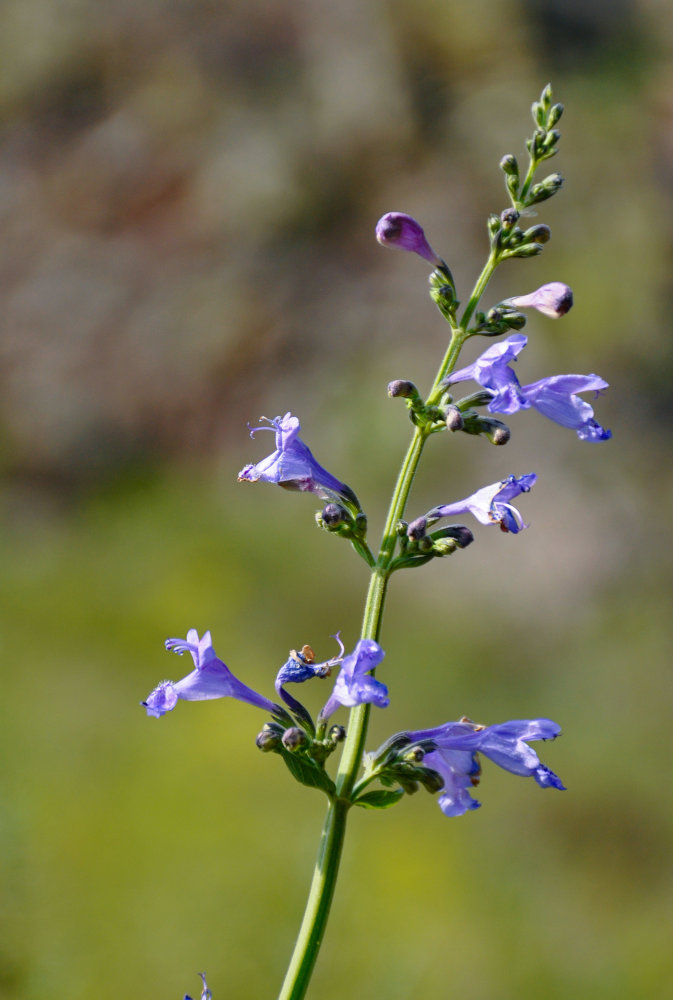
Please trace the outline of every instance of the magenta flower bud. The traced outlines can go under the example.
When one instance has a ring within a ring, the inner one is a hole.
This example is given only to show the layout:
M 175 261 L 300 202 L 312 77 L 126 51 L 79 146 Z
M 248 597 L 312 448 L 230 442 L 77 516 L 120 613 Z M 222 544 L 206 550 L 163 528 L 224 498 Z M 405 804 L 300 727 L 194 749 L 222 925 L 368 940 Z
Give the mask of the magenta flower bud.
M 427 241 L 423 229 L 415 219 L 407 214 L 396 212 L 391 212 L 384 215 L 376 225 L 376 238 L 381 245 L 394 247 L 413 252 L 424 258 L 435 267 L 439 267 L 443 263 Z
M 518 296 L 505 300 L 506 304 L 519 308 L 534 308 L 545 315 L 556 319 L 567 313 L 573 304 L 573 294 L 569 286 L 559 282 L 552 282 L 541 287 L 528 295 Z

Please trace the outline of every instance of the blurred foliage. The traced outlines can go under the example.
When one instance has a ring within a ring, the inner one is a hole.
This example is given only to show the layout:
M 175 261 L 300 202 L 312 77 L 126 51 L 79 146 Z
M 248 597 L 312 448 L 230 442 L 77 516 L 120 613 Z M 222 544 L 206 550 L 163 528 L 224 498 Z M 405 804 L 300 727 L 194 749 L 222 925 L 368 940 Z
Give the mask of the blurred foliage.
M 486 723 L 545 714 L 563 723 L 565 736 L 542 752 L 570 789 L 556 795 L 485 765 L 478 812 L 451 822 L 425 792 L 386 813 L 353 815 L 335 907 L 312 991 L 325 999 L 462 995 L 473 1000 L 590 995 L 596 1000 L 669 996 L 672 809 L 665 782 L 670 758 L 670 389 L 671 209 L 673 182 L 671 24 L 656 2 L 371 0 L 116 2 L 8 0 L 0 8 L 0 292 L 0 432 L 2 436 L 0 638 L 3 647 L 0 997 L 15 1000 L 183 996 L 205 967 L 215 999 L 274 995 L 301 916 L 324 808 L 320 796 L 295 786 L 278 760 L 255 751 L 255 710 L 229 702 L 183 705 L 161 722 L 148 719 L 137 704 L 163 676 L 183 666 L 161 650 L 165 635 L 211 627 L 217 651 L 243 680 L 267 693 L 288 649 L 308 642 L 325 658 L 339 627 L 348 647 L 356 638 L 367 573 L 346 546 L 314 529 L 310 498 L 234 482 L 237 469 L 262 455 L 267 444 L 247 439 L 245 422 L 293 409 L 318 460 L 354 487 L 369 512 L 375 538 L 408 432 L 404 406 L 384 394 L 394 376 L 426 385 L 446 342 L 443 322 L 427 298 L 422 264 L 374 244 L 373 225 L 385 210 L 417 215 L 465 293 L 486 251 L 484 215 L 505 205 L 499 157 L 522 151 L 530 103 L 549 78 L 566 109 L 558 168 L 568 179 L 564 191 L 539 213 L 555 236 L 540 258 L 503 266 L 484 302 L 560 279 L 574 287 L 576 308 L 558 324 L 531 318 L 525 382 L 561 370 L 597 371 L 614 385 L 597 408 L 614 441 L 592 448 L 534 413 L 512 418 L 513 440 L 504 450 L 461 437 L 433 440 L 412 497 L 411 515 L 512 472 L 540 474 L 523 512 L 532 529 L 514 538 L 484 528 L 468 552 L 393 580 L 383 639 L 392 706 L 373 718 L 372 747 L 395 729 L 432 725 L 464 713 Z

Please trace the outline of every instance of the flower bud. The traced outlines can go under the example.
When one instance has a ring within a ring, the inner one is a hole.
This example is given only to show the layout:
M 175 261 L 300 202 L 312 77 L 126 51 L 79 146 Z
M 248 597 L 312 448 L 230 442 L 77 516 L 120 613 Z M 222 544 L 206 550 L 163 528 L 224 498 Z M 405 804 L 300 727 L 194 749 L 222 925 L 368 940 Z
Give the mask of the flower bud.
M 531 195 L 527 202 L 530 204 L 535 204 L 545 200 L 553 196 L 563 186 L 563 179 L 560 174 L 555 173 L 547 176 L 542 182 L 533 185 L 531 191 Z
M 542 252 L 543 247 L 542 244 L 536 243 L 530 243 L 505 251 L 505 256 L 510 257 L 526 258 L 535 256 Z
M 511 230 L 519 219 L 519 213 L 516 209 L 509 207 L 502 211 L 500 218 L 503 230 L 507 231 Z
M 464 423 L 462 414 L 458 407 L 454 405 L 449 405 L 446 410 L 446 424 L 448 429 L 453 432 L 462 430 Z
M 543 224 L 539 224 L 527 229 L 523 235 L 524 241 L 529 243 L 532 242 L 543 244 L 547 243 L 551 238 L 551 231 L 549 227 Z
M 350 521 L 350 515 L 341 505 L 334 503 L 329 503 L 323 509 L 319 517 L 326 528 L 333 528 L 346 521 Z
M 500 229 L 501 223 L 499 216 L 494 214 L 490 214 L 488 218 L 487 223 L 489 235 L 493 237 L 498 233 Z
M 499 446 L 505 445 L 510 439 L 511 433 L 509 428 L 504 423 L 494 420 L 489 429 L 485 429 L 485 434 L 492 444 Z
M 420 224 L 412 217 L 404 213 L 391 212 L 384 215 L 376 225 L 376 238 L 381 245 L 394 247 L 416 253 L 436 267 L 441 266 L 443 262 L 431 247 Z
M 547 117 L 547 125 L 550 129 L 557 124 L 563 114 L 564 108 L 563 104 L 557 103 L 552 106 Z
M 573 294 L 570 287 L 560 282 L 552 282 L 542 286 L 535 291 L 527 295 L 513 297 L 505 301 L 505 304 L 519 308 L 533 308 L 551 318 L 558 318 L 566 314 L 573 305 Z
M 453 539 L 441 539 L 433 543 L 433 552 L 436 556 L 441 557 L 453 554 L 458 547 L 456 541 Z
M 336 743 L 343 742 L 346 736 L 346 730 L 344 726 L 340 725 L 335 725 L 330 728 L 329 733 L 329 737 Z
M 519 174 L 519 170 L 517 160 L 513 154 L 507 154 L 501 158 L 499 166 L 507 176 L 514 176 L 518 178 Z
M 425 517 L 418 517 L 408 525 L 407 532 L 408 537 L 417 540 L 419 540 L 424 537 L 427 527 L 427 521 Z
M 405 752 L 402 756 L 402 760 L 411 763 L 421 763 L 425 756 L 425 751 L 419 746 L 414 746 Z
M 424 787 L 431 793 L 436 793 L 443 789 L 445 785 L 445 779 L 438 772 L 428 768 L 424 768 L 421 780 Z
M 280 746 L 281 738 L 279 734 L 267 729 L 263 729 L 257 736 L 255 742 L 257 747 L 263 752 L 271 752 L 275 750 Z
M 387 388 L 388 395 L 392 398 L 398 397 L 409 398 L 415 397 L 419 395 L 417 388 L 411 381 L 398 379 L 390 382 Z
M 307 746 L 309 742 L 309 738 L 304 730 L 298 727 L 290 727 L 283 732 L 282 740 L 283 746 L 289 751 L 294 752 Z

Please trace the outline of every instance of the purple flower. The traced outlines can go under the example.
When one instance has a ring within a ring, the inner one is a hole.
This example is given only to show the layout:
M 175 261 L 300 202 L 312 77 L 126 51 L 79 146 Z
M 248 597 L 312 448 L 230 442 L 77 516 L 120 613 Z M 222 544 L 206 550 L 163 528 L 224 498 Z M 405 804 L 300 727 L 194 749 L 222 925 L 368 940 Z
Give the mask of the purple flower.
M 430 524 L 441 518 L 455 516 L 469 512 L 483 524 L 499 524 L 502 531 L 515 534 L 527 527 L 524 523 L 520 513 L 510 502 L 515 497 L 530 490 L 538 477 L 534 474 L 527 474 L 518 478 L 512 475 L 506 479 L 483 488 L 465 499 L 455 503 L 434 508 L 426 515 L 426 521 Z
M 225 697 L 232 697 L 260 708 L 272 714 L 278 714 L 281 710 L 277 705 L 248 687 L 236 678 L 214 652 L 209 631 L 200 638 L 196 629 L 189 629 L 186 640 L 170 638 L 165 641 L 166 648 L 181 655 L 187 650 L 191 655 L 196 669 L 177 682 L 165 681 L 159 684 L 142 704 L 146 708 L 148 716 L 159 718 L 175 707 L 179 699 L 190 701 L 207 700 Z
M 414 218 L 406 214 L 397 212 L 391 212 L 384 215 L 378 222 L 376 228 L 376 238 L 381 245 L 395 247 L 416 253 L 436 267 L 440 267 L 443 263 L 428 242 L 421 226 Z
M 376 641 L 369 639 L 360 639 L 353 652 L 344 658 L 332 694 L 320 714 L 321 720 L 327 720 L 339 706 L 352 707 L 366 703 L 372 703 L 382 708 L 389 704 L 388 691 L 385 685 L 369 674 L 381 661 L 386 654 Z
M 276 450 L 269 456 L 258 463 L 245 466 L 238 475 L 239 481 L 255 482 L 260 480 L 279 485 L 289 490 L 308 491 L 325 500 L 339 499 L 360 508 L 352 490 L 329 473 L 315 460 L 310 450 L 299 437 L 300 426 L 299 420 L 288 412 L 269 421 L 271 426 L 254 428 L 250 432 L 251 437 L 259 430 L 274 430 L 276 435 Z
M 480 726 L 466 719 L 456 722 L 449 722 L 433 729 L 421 730 L 408 734 L 413 743 L 430 741 L 434 747 L 424 756 L 424 765 L 438 772 L 444 780 L 444 787 L 438 803 L 446 816 L 458 816 L 481 805 L 468 792 L 479 782 L 480 766 L 476 754 L 481 753 L 503 768 L 517 775 L 533 777 L 540 786 L 564 790 L 564 785 L 552 771 L 540 762 L 538 756 L 526 741 L 554 739 L 560 732 L 560 727 L 549 719 L 515 720 L 487 727 Z
M 519 308 L 534 308 L 545 315 L 554 318 L 558 318 L 566 314 L 573 305 L 573 293 L 569 286 L 559 282 L 552 282 L 542 286 L 535 291 L 527 295 L 513 297 L 505 300 L 503 304 Z
M 548 418 L 564 426 L 574 429 L 581 440 L 592 441 L 608 440 L 611 436 L 611 431 L 605 429 L 595 421 L 593 407 L 577 394 L 588 391 L 600 392 L 608 387 L 608 383 L 596 375 L 579 375 L 573 374 L 548 377 L 522 387 L 510 365 L 527 344 L 527 336 L 518 332 L 499 343 L 491 346 L 472 364 L 448 376 L 445 385 L 472 379 L 494 394 L 488 405 L 489 412 L 510 414 L 532 406 Z

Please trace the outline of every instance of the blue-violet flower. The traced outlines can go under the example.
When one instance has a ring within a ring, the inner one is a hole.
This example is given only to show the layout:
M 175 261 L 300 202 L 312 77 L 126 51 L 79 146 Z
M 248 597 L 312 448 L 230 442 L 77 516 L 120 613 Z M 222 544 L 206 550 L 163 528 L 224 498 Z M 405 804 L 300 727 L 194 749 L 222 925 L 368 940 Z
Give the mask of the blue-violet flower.
M 570 287 L 560 282 L 552 282 L 542 286 L 528 295 L 516 296 L 505 300 L 503 304 L 519 308 L 534 308 L 541 313 L 551 318 L 558 318 L 566 314 L 573 305 L 573 294 Z
M 382 708 L 389 704 L 388 689 L 384 684 L 369 674 L 382 660 L 386 654 L 376 641 L 369 639 L 360 639 L 353 652 L 344 658 L 331 695 L 320 714 L 321 720 L 327 720 L 339 706 L 352 707 L 366 703 L 372 703 Z
M 399 248 L 416 253 L 436 267 L 442 266 L 443 262 L 430 245 L 420 224 L 412 217 L 404 213 L 394 212 L 388 212 L 378 222 L 376 226 L 376 238 L 381 245 Z
M 514 720 L 486 727 L 480 726 L 465 718 L 457 722 L 448 722 L 441 726 L 408 734 L 413 743 L 431 741 L 433 748 L 424 755 L 424 765 L 438 772 L 445 781 L 439 801 L 440 808 L 448 816 L 458 816 L 481 805 L 468 792 L 479 782 L 480 768 L 477 753 L 481 753 L 506 770 L 521 776 L 532 776 L 541 787 L 551 787 L 561 790 L 565 787 L 555 773 L 540 762 L 538 755 L 526 742 L 532 740 L 552 740 L 560 733 L 560 727 L 549 719 Z
M 593 441 L 608 440 L 611 436 L 611 431 L 605 429 L 595 421 L 593 407 L 576 394 L 591 390 L 599 392 L 609 386 L 600 376 L 571 374 L 547 377 L 522 387 L 510 365 L 527 344 L 527 336 L 517 332 L 499 343 L 492 345 L 472 364 L 448 376 L 445 382 L 446 386 L 471 379 L 494 394 L 488 405 L 489 412 L 510 414 L 532 406 L 548 418 L 564 426 L 575 429 L 580 440 Z
M 159 718 L 175 707 L 179 699 L 190 701 L 209 700 L 224 697 L 230 697 L 251 704 L 272 714 L 277 714 L 282 711 L 277 705 L 248 687 L 236 678 L 222 661 L 215 655 L 209 630 L 200 639 L 196 629 L 189 629 L 186 640 L 170 638 L 165 641 L 166 648 L 181 655 L 187 650 L 191 655 L 196 669 L 177 682 L 162 681 L 141 704 L 146 708 L 148 716 Z
M 317 462 L 309 449 L 299 437 L 300 425 L 299 420 L 288 412 L 269 421 L 270 425 L 251 429 L 251 438 L 259 430 L 274 430 L 276 435 L 276 450 L 269 456 L 258 463 L 245 466 L 238 475 L 239 481 L 255 482 L 259 480 L 279 485 L 289 490 L 308 491 L 327 501 L 338 499 L 360 508 L 354 493 L 348 486 L 334 477 Z
M 530 490 L 538 477 L 532 473 L 517 477 L 511 475 L 506 479 L 484 487 L 465 499 L 452 504 L 435 507 L 424 516 L 428 526 L 441 518 L 455 516 L 469 512 L 483 524 L 499 524 L 502 531 L 515 534 L 528 526 L 524 523 L 520 513 L 510 502 L 517 496 Z

